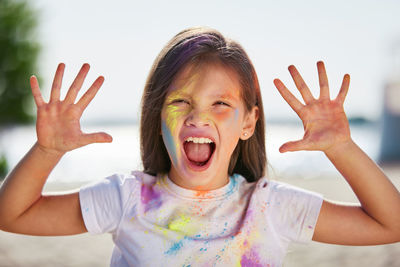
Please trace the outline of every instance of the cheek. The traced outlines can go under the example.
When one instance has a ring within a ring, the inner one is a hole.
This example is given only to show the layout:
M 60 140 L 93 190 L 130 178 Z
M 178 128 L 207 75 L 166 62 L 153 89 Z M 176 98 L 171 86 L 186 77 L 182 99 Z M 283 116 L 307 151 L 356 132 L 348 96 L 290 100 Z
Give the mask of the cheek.
M 220 110 L 214 114 L 214 118 L 218 123 L 222 125 L 226 125 L 226 127 L 230 127 L 232 130 L 240 127 L 239 115 L 239 111 L 237 108 L 233 110 L 231 109 L 226 109 Z
M 216 114 L 215 113 L 214 119 L 217 121 L 220 128 L 223 132 L 224 137 L 223 138 L 230 150 L 235 147 L 237 143 L 241 133 L 241 123 L 239 114 L 240 114 L 239 110 L 237 109 L 233 109 L 235 110 L 226 110 L 222 112 L 222 111 Z
M 165 109 L 162 113 L 162 121 L 161 123 L 163 140 L 169 154 L 174 165 L 177 165 L 177 160 L 180 154 L 180 144 L 178 139 L 178 135 L 179 129 L 178 129 L 180 121 L 184 115 L 186 111 L 183 111 L 178 108 L 174 107 L 170 107 Z
M 179 151 L 179 145 L 176 141 L 175 143 L 171 130 L 167 125 L 166 121 L 164 120 L 162 120 L 162 125 L 161 123 L 162 129 L 162 135 L 164 143 L 174 165 L 177 163 L 177 151 Z
M 214 117 L 218 122 L 225 123 L 233 123 L 235 120 L 235 115 L 237 110 L 236 108 L 234 112 L 230 109 L 226 108 L 219 108 L 219 110 L 216 110 L 214 113 Z
M 162 111 L 162 119 L 165 123 L 166 125 L 172 133 L 176 132 L 179 124 L 180 122 L 187 113 L 187 110 L 179 107 L 171 106 L 166 108 L 165 109 L 163 113 Z

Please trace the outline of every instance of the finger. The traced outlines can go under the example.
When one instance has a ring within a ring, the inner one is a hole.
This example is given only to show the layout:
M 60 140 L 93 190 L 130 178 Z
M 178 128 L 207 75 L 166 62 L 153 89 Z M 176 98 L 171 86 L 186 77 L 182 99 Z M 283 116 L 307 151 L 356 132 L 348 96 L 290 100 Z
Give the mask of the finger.
M 279 149 L 280 153 L 291 152 L 295 151 L 308 150 L 308 144 L 306 141 L 302 139 L 303 140 L 292 141 L 284 143 Z
M 88 72 L 90 68 L 89 64 L 85 63 L 81 68 L 70 88 L 65 98 L 65 102 L 70 104 L 74 103 L 79 91 L 80 90 Z
M 279 79 L 275 79 L 273 82 L 276 87 L 281 95 L 285 100 L 298 115 L 300 116 L 299 110 L 303 107 L 305 106 L 293 95 Z
M 85 110 L 88 105 L 92 100 L 95 96 L 102 85 L 104 81 L 104 77 L 100 76 L 101 77 L 98 77 L 92 85 L 85 93 L 80 99 L 77 104 L 81 109 L 83 111 Z
M 99 132 L 97 133 L 83 134 L 80 139 L 79 142 L 81 146 L 82 146 L 94 143 L 108 143 L 112 142 L 113 139 L 112 139 L 111 135 L 108 134 L 103 132 Z
M 349 74 L 345 74 L 344 76 L 340 90 L 336 98 L 337 101 L 342 104 L 344 103 L 346 96 L 348 92 L 350 80 L 350 76 Z
M 288 69 L 294 81 L 296 86 L 300 92 L 306 104 L 310 103 L 315 100 L 310 91 L 308 87 L 302 78 L 300 74 L 295 67 L 295 66 L 292 65 L 288 67 Z
M 31 89 L 34 99 L 35 102 L 37 107 L 39 108 L 41 106 L 45 104 L 45 103 L 42 96 L 37 79 L 33 74 L 30 78 L 30 83 Z
M 322 61 L 318 61 L 320 62 L 317 62 L 318 76 L 319 76 L 320 94 L 319 99 L 330 99 L 329 87 L 328 80 L 325 67 L 323 62 Z
M 65 67 L 65 65 L 64 63 L 60 63 L 57 68 L 53 82 L 51 92 L 50 98 L 50 102 L 59 101 L 60 99 L 60 90 L 62 83 L 63 76 Z

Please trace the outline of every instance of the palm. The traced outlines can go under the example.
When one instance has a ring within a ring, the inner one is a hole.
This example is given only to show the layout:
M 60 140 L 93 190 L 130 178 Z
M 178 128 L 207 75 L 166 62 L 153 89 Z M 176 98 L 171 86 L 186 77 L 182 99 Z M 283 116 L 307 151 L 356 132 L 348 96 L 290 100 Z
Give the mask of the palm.
M 38 139 L 38 143 L 42 148 L 60 153 L 63 153 L 88 144 L 96 142 L 107 142 L 111 141 L 111 137 L 104 133 L 85 134 L 81 131 L 80 124 L 80 119 L 83 112 L 95 95 L 103 82 L 103 78 L 99 77 L 77 103 L 74 103 L 79 90 L 89 69 L 89 65 L 84 65 L 71 86 L 64 100 L 60 101 L 60 90 L 62 78 L 64 70 L 64 65 L 60 64 L 57 70 L 54 80 L 49 103 L 45 103 L 42 99 L 37 81 L 34 75 L 31 79 L 31 84 L 32 90 L 38 110 L 37 122 L 36 126 Z
M 62 103 L 57 103 L 53 104 L 48 104 L 48 107 L 42 108 L 38 110 L 37 128 L 38 142 L 45 147 L 55 147 L 59 150 L 67 151 L 76 148 L 77 141 L 82 134 L 79 121 L 80 117 L 77 108 L 73 106 L 68 107 L 66 110 L 63 110 Z
M 325 151 L 334 146 L 348 141 L 350 138 L 350 133 L 348 121 L 343 108 L 343 103 L 348 90 L 349 80 L 349 76 L 345 75 L 340 92 L 334 100 L 329 99 L 329 88 L 325 68 L 322 62 L 318 62 L 318 67 L 320 86 L 320 97 L 317 99 L 314 98 L 307 86 L 294 66 L 290 66 L 289 70 L 303 98 L 305 105 L 300 102 L 297 98 L 293 96 L 280 80 L 276 79 L 274 82 L 277 88 L 283 97 L 302 120 L 305 132 L 302 140 L 285 143 L 280 149 L 281 152 L 303 150 L 318 150 Z

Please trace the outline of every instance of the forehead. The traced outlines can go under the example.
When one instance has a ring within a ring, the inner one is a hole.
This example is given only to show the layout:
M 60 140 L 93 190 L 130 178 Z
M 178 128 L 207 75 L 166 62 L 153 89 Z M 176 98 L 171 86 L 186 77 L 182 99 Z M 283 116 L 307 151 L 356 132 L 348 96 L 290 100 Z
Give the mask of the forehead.
M 242 90 L 238 75 L 234 69 L 225 66 L 221 63 L 207 63 L 203 64 L 190 64 L 184 67 L 176 76 L 169 87 L 167 97 L 172 97 L 178 95 L 192 94 L 204 95 L 204 94 L 208 95 L 233 98 L 239 100 L 241 97 Z

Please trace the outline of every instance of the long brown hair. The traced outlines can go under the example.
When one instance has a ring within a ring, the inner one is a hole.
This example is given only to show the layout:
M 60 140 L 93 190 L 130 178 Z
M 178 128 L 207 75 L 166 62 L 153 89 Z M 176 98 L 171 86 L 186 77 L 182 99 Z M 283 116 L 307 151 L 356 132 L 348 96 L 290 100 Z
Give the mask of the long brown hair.
M 241 174 L 247 181 L 252 182 L 257 180 L 265 175 L 266 167 L 264 112 L 258 79 L 251 61 L 240 44 L 230 39 L 226 38 L 219 32 L 213 29 L 205 27 L 193 27 L 182 31 L 173 37 L 165 46 L 157 57 L 153 64 L 147 79 L 142 97 L 141 108 L 140 135 L 141 155 L 144 172 L 153 175 L 160 173 L 166 173 L 170 170 L 171 162 L 161 135 L 161 112 L 169 86 L 179 71 L 189 64 L 201 64 L 211 61 L 216 61 L 233 70 L 237 73 L 242 87 L 241 95 L 248 113 L 256 105 L 260 111 L 253 136 L 244 141 L 240 139 L 231 157 L 228 170 L 229 175 L 236 173 Z

